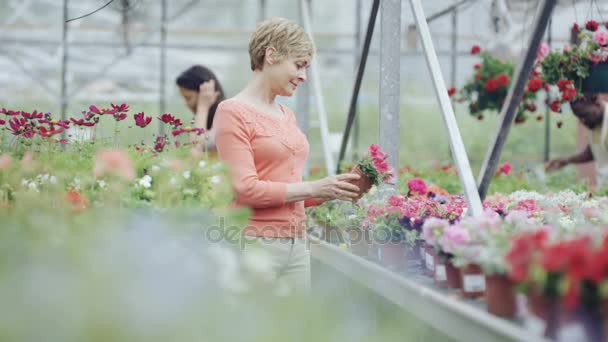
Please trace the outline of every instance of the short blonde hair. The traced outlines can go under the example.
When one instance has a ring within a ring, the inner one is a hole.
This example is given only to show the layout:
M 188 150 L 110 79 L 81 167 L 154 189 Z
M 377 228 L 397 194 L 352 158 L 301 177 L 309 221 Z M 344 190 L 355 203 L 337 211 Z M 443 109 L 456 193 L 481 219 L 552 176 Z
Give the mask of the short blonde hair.
M 310 38 L 301 26 L 287 19 L 279 17 L 275 17 L 264 21 L 257 25 L 255 32 L 252 35 L 249 44 L 249 50 L 251 70 L 262 69 L 264 61 L 266 49 L 271 47 L 276 50 L 275 56 L 278 63 L 287 57 L 293 57 L 297 58 L 306 57 L 312 57 L 314 53 L 314 47 Z

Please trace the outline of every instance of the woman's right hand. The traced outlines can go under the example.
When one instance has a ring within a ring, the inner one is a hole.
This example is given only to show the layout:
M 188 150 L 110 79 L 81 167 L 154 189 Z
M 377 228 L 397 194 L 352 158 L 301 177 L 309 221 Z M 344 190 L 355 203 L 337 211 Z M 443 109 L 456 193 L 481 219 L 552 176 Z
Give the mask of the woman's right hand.
M 327 177 L 313 182 L 313 197 L 325 200 L 340 199 L 340 200 L 353 201 L 359 198 L 359 187 L 348 182 L 358 180 L 360 176 L 353 173 L 345 173 L 339 175 Z

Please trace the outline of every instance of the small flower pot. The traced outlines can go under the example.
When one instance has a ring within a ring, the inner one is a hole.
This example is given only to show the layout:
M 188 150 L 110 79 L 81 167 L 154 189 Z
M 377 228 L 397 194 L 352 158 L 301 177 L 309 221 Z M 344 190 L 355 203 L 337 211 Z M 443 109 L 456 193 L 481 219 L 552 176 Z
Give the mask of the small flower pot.
M 435 283 L 438 287 L 445 288 L 449 286 L 448 282 L 447 273 L 447 267 L 445 259 L 436 253 L 435 252 L 434 259 L 434 279 Z
M 474 264 L 470 264 L 462 268 L 461 267 L 462 287 L 462 293 L 463 297 L 472 299 L 481 297 L 484 295 L 486 288 L 485 277 L 479 265 Z
M 373 183 L 359 168 L 357 165 L 355 168 L 351 170 L 351 173 L 355 173 L 361 177 L 357 180 L 348 181 L 350 182 L 350 183 L 359 187 L 359 197 L 357 198 L 360 198 L 368 192 L 374 184 Z
M 388 268 L 393 269 L 400 269 L 404 268 L 405 264 L 405 244 L 403 241 L 395 242 L 390 241 L 382 243 L 378 244 L 378 253 L 380 264 Z
M 516 314 L 516 301 L 513 282 L 504 274 L 496 274 L 494 275 L 486 275 L 485 281 L 487 286 L 485 295 L 487 311 L 494 315 L 507 318 L 513 318 Z
M 452 260 L 448 260 L 446 263 L 446 270 L 448 287 L 451 288 L 456 289 L 460 289 L 462 285 L 461 284 L 461 274 L 459 269 L 455 267 L 451 261 Z

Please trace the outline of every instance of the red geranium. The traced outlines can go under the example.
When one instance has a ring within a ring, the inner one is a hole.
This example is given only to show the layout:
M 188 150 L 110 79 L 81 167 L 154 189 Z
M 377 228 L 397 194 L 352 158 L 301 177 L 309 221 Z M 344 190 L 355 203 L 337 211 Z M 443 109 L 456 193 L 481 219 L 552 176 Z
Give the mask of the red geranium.
M 503 73 L 502 73 L 495 77 L 499 87 L 506 87 L 508 84 L 510 80 L 509 76 Z
M 533 92 L 537 92 L 538 90 L 542 89 L 543 85 L 543 84 L 542 80 L 538 77 L 533 77 L 535 78 L 530 79 L 527 86 L 529 91 Z
M 586 23 L 585 28 L 590 31 L 593 32 L 598 31 L 596 30 L 600 27 L 599 26 L 598 22 L 594 20 L 591 20 Z
M 480 53 L 481 50 L 479 45 L 473 45 L 470 52 L 474 55 Z
M 448 95 L 451 96 L 455 94 L 457 90 L 455 87 L 450 87 L 448 90 Z
M 494 92 L 499 88 L 499 84 L 497 80 L 495 79 L 490 79 L 485 82 L 484 89 L 488 92 Z

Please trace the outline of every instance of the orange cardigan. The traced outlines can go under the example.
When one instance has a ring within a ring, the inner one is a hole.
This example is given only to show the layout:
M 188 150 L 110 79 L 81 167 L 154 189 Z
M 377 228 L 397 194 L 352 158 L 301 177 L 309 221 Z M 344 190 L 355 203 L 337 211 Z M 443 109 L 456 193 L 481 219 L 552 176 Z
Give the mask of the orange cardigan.
M 250 105 L 235 99 L 224 100 L 218 107 L 214 121 L 215 138 L 219 156 L 230 168 L 237 205 L 250 206 L 253 210 L 253 215 L 244 231 L 246 235 L 270 237 L 291 237 L 303 235 L 306 222 L 304 208 L 304 201 L 286 203 L 287 183 L 302 182 L 302 170 L 309 151 L 309 145 L 306 137 L 298 128 L 294 113 L 285 106 L 280 106 L 284 116 L 279 118 L 259 111 Z M 308 205 L 315 205 L 316 201 L 312 199 L 306 201 Z

